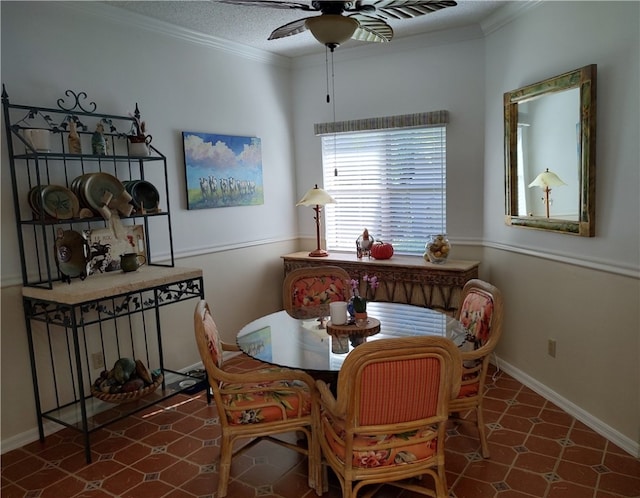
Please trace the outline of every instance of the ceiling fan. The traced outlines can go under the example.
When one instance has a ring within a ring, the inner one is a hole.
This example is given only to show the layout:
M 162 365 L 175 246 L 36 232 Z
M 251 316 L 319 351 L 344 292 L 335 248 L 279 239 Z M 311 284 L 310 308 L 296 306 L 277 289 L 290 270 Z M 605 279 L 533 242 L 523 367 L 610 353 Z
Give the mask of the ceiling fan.
M 375 0 L 368 3 L 361 1 L 329 1 L 293 2 L 281 0 L 218 0 L 222 3 L 282 9 L 293 9 L 309 12 L 320 12 L 319 16 L 306 17 L 286 24 L 275 29 L 268 38 L 270 40 L 282 38 L 309 30 L 318 41 L 332 50 L 349 39 L 367 42 L 389 42 L 393 37 L 393 30 L 386 20 L 393 19 L 408 19 L 431 13 L 444 8 L 457 5 L 455 0 Z

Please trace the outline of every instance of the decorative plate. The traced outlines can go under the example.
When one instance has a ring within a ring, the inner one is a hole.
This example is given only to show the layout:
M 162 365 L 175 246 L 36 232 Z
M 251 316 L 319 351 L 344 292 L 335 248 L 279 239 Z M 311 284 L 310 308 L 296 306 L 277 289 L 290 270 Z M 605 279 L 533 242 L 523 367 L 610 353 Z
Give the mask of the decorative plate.
M 28 201 L 29 205 L 33 212 L 35 218 L 39 218 L 41 214 L 41 192 L 44 186 L 38 185 L 31 188 L 28 194 Z
M 89 206 L 97 212 L 105 204 L 103 200 L 105 193 L 110 192 L 114 199 L 119 197 L 125 190 L 123 184 L 115 176 L 102 172 L 100 173 L 92 173 L 85 177 L 80 186 L 81 191 Z
M 42 208 L 47 215 L 55 219 L 71 219 L 77 217 L 80 208 L 78 199 L 74 193 L 66 187 L 59 185 L 47 185 L 42 188 L 40 199 Z
M 136 207 L 146 210 L 154 210 L 158 208 L 160 198 L 158 190 L 156 189 L 154 185 L 147 181 L 140 180 L 132 184 L 130 193 L 132 196 Z

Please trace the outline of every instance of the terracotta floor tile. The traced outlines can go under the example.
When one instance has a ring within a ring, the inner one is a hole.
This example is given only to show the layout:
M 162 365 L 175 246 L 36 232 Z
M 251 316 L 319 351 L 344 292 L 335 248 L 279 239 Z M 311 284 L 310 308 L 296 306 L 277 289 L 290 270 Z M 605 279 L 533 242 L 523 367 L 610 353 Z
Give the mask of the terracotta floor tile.
M 489 459 L 484 459 L 479 461 L 470 462 L 465 471 L 465 476 L 489 483 L 500 482 L 504 480 L 509 470 L 509 466 L 494 462 Z
M 145 481 L 123 493 L 120 497 L 125 498 L 159 498 L 164 497 L 167 493 L 171 491 L 172 487 L 164 482 L 158 481 Z
M 515 398 L 518 403 L 539 407 L 543 407 L 546 402 L 545 398 L 534 392 L 526 392 L 522 391 L 517 394 Z
M 640 477 L 632 477 L 611 472 L 611 473 L 603 474 L 600 478 L 599 489 L 618 494 L 625 497 L 631 497 L 635 498 L 640 496 Z
M 120 496 L 128 490 L 136 486 L 145 480 L 145 474 L 132 468 L 126 468 L 121 471 L 105 479 L 102 484 L 101 488 L 117 496 Z
M 575 424 L 569 435 L 570 440 L 577 445 L 600 449 L 604 449 L 606 445 L 607 441 L 604 437 L 596 433 L 589 429 L 576 428 Z
M 529 435 L 525 441 L 524 445 L 528 450 L 536 453 L 553 457 L 558 457 L 563 450 L 563 446 L 556 440 L 533 435 Z
M 84 481 L 80 480 L 73 476 L 68 476 L 54 483 L 43 490 L 38 498 L 58 498 L 70 496 L 74 496 L 81 492 L 85 488 L 86 484 Z M 1 494 L 4 498 L 4 493 Z
M 155 473 L 159 472 L 175 464 L 180 460 L 176 457 L 166 453 L 152 453 L 149 456 L 133 464 L 132 463 L 132 468 L 136 469 L 144 474 Z
M 49 464 L 35 473 L 32 473 L 17 481 L 16 484 L 27 490 L 40 490 L 52 485 L 61 480 L 67 477 L 67 473 L 60 469 Z
M 207 405 L 205 391 L 190 396 L 181 394 L 90 434 L 92 464 L 86 465 L 83 434 L 68 428 L 2 455 L 1 498 L 212 498 L 217 493 L 220 430 L 214 405 Z M 490 460 L 481 457 L 474 411 L 467 411 L 449 422 L 445 461 L 447 481 L 455 498 L 640 498 L 640 461 L 502 372 L 496 378 L 488 381 L 490 385 L 483 410 L 491 455 Z M 307 459 L 302 455 L 269 442 L 261 442 L 232 459 L 228 498 L 315 498 L 315 492 L 307 487 Z M 384 485 L 372 498 L 419 498 L 417 493 Z M 342 494 L 337 480 L 330 471 L 329 490 L 322 498 L 341 498 Z M 233 361 L 238 371 L 259 365 L 241 356 Z M 296 443 L 295 434 L 287 434 L 285 440 Z M 249 440 L 239 440 L 234 447 L 246 445 Z
M 561 439 L 566 438 L 569 432 L 569 427 L 565 426 L 548 423 L 539 423 L 535 424 L 531 431 L 531 435 L 532 434 L 553 439 Z
M 618 473 L 624 474 L 632 477 L 636 477 L 640 478 L 640 459 L 634 458 L 627 454 L 623 455 L 614 453 L 607 452 L 604 459 L 604 465 L 610 469 L 614 469 Z
M 566 481 L 592 487 L 592 488 L 596 486 L 599 474 L 593 467 L 565 461 L 560 461 L 558 466 L 555 471 L 558 476 L 565 481 Z
M 491 484 L 470 478 L 464 477 L 458 481 L 451 491 L 455 493 L 456 498 L 486 498 L 493 497 L 497 491 L 495 489 Z
M 505 481 L 511 489 L 530 494 L 537 497 L 542 497 L 547 489 L 548 483 L 542 475 L 522 470 L 514 467 L 509 473 Z
M 505 429 L 507 429 L 528 434 L 533 426 L 534 424 L 530 419 L 519 416 L 514 416 L 507 413 L 502 416 L 499 420 L 500 425 Z
M 145 458 L 152 453 L 152 449 L 150 446 L 135 442 L 134 443 L 122 449 L 115 452 L 112 458 L 126 465 L 129 465 Z
M 499 429 L 491 431 L 493 432 L 488 436 L 488 440 L 496 443 L 508 446 L 522 446 L 527 437 L 527 434 L 506 429 Z
M 594 491 L 592 487 L 588 487 L 569 482 L 555 482 L 551 484 L 547 498 L 593 498 Z
M 159 477 L 160 480 L 175 487 L 178 487 L 182 484 L 192 479 L 198 475 L 200 471 L 200 466 L 184 461 L 179 461 L 160 472 Z
M 553 472 L 557 459 L 555 458 L 531 452 L 527 452 L 518 455 L 514 463 L 517 468 L 541 474 Z
M 602 450 L 589 448 L 581 446 L 571 446 L 566 448 L 562 456 L 563 460 L 567 460 L 573 462 L 593 466 L 603 463 L 604 453 Z
M 573 417 L 564 412 L 553 410 L 548 409 L 544 408 L 540 413 L 538 417 L 545 421 L 553 424 L 565 426 L 570 427 L 573 425 L 574 419 Z

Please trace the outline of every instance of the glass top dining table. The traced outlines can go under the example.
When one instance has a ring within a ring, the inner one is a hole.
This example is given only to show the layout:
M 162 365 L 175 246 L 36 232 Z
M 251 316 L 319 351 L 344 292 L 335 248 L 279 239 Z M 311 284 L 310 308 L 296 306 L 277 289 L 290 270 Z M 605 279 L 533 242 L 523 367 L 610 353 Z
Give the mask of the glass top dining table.
M 279 366 L 303 370 L 311 374 L 318 373 L 338 372 L 348 353 L 334 353 L 331 346 L 335 338 L 328 334 L 324 324 L 318 318 L 304 319 L 296 319 L 283 310 L 259 318 L 245 325 L 237 335 L 236 342 L 240 349 L 248 355 L 264 362 Z M 465 335 L 464 330 L 456 320 L 440 312 L 427 308 L 403 304 L 382 302 L 367 302 L 367 312 L 369 316 L 380 321 L 380 331 L 374 335 L 365 338 L 367 342 L 386 338 L 419 336 L 423 335 L 447 337 L 459 345 L 464 342 Z M 349 346 L 349 352 L 355 347 L 352 342 Z

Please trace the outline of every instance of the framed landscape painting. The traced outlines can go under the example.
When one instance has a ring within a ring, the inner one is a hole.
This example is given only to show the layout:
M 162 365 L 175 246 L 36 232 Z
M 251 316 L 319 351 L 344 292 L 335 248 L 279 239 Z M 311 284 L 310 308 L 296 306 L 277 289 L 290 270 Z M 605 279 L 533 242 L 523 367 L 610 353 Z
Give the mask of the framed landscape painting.
M 260 205 L 264 203 L 261 149 L 261 138 L 224 135 L 182 131 L 183 138 L 188 206 L 188 210 L 237 206 Z

